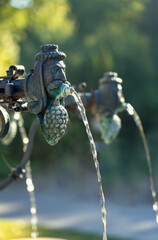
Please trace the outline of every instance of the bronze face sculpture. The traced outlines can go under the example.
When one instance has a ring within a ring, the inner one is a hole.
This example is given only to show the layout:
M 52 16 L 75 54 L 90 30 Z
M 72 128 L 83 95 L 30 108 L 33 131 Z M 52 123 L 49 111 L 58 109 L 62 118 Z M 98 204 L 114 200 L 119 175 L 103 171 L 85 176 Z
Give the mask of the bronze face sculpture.
M 33 113 L 38 114 L 40 120 L 41 128 L 45 138 L 50 145 L 55 145 L 64 134 L 67 126 L 68 120 L 68 115 L 67 111 L 64 106 L 64 97 L 72 94 L 73 90 L 70 83 L 66 79 L 65 69 L 65 65 L 63 61 L 66 56 L 63 52 L 58 52 L 58 47 L 59 46 L 55 45 L 48 44 L 41 46 L 41 53 L 36 54 L 35 58 L 36 62 L 34 69 L 34 72 L 30 74 L 26 80 L 25 90 L 27 97 L 29 101 L 28 106 L 29 111 Z

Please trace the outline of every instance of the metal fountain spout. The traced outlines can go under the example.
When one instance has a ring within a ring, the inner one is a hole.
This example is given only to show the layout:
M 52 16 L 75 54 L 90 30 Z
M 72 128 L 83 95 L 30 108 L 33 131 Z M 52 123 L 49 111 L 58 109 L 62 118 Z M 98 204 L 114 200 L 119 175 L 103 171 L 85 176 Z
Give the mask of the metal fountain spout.
M 13 110 L 19 112 L 28 111 L 33 114 L 37 115 L 40 121 L 41 128 L 46 141 L 52 146 L 56 144 L 64 134 L 67 127 L 68 119 L 68 115 L 67 111 L 71 110 L 76 111 L 77 107 L 73 96 L 71 96 L 74 90 L 69 82 L 68 82 L 66 77 L 64 60 L 66 56 L 65 53 L 59 51 L 57 45 L 53 44 L 45 44 L 41 46 L 41 52 L 35 55 L 35 64 L 33 69 L 31 69 L 29 74 L 24 78 L 19 78 L 24 74 L 25 68 L 20 65 L 14 65 L 10 66 L 6 76 L 1 76 L 0 87 L 0 116 L 1 122 L 0 135 L 0 139 L 5 137 L 9 129 L 9 116 L 8 111 Z M 115 72 L 107 72 L 99 81 L 99 85 L 98 89 L 94 90 L 90 93 L 78 90 L 77 91 L 83 102 L 85 108 L 90 109 L 93 114 L 96 115 L 101 133 L 102 139 L 107 143 L 111 142 L 117 135 L 121 126 L 121 121 L 117 114 L 124 107 L 122 107 L 125 102 L 122 91 L 122 87 L 121 85 L 122 81 Z M 86 85 L 82 84 L 82 88 Z
M 38 116 L 40 123 L 42 132 L 47 142 L 52 146 L 56 144 L 65 133 L 68 122 L 68 111 L 76 111 L 77 107 L 74 98 L 72 94 L 74 90 L 69 82 L 68 82 L 66 77 L 64 60 L 66 56 L 65 53 L 59 51 L 57 45 L 53 44 L 45 44 L 41 46 L 41 52 L 35 55 L 35 64 L 33 69 L 31 69 L 29 74 L 24 78 L 19 78 L 24 74 L 25 70 L 23 66 L 13 65 L 7 71 L 7 76 L 2 76 L 0 83 L 0 116 L 1 120 L 0 139 L 5 137 L 9 128 L 9 116 L 8 111 L 12 110 L 20 112 L 27 111 Z M 117 73 L 113 72 L 107 72 L 99 81 L 98 89 L 94 90 L 90 93 L 84 91 L 79 89 L 77 91 L 81 98 L 86 109 L 90 109 L 92 113 L 96 116 L 103 141 L 106 143 L 110 143 L 117 135 L 121 127 L 121 121 L 117 114 L 120 111 L 126 109 L 124 108 L 125 100 L 122 91 L 122 79 L 119 78 Z M 86 84 L 82 84 L 82 88 L 84 88 Z
M 93 91 L 89 93 L 84 91 L 84 88 L 82 88 L 82 91 L 78 90 L 78 94 L 79 94 L 81 98 L 85 108 L 91 110 L 92 114 L 96 116 L 98 123 L 102 139 L 105 143 L 109 143 L 116 137 L 119 132 L 121 128 L 121 120 L 118 115 L 119 112 L 124 110 L 125 99 L 124 98 L 121 85 L 122 83 L 122 79 L 117 76 L 119 75 L 115 72 L 106 72 L 103 77 L 104 78 L 99 79 L 99 84 L 98 89 L 94 90 Z M 72 95 L 65 98 L 65 104 L 66 108 L 70 111 L 75 112 L 76 108 L 76 105 Z M 83 84 L 80 84 L 80 86 L 86 86 L 84 82 Z
M 122 79 L 117 76 L 119 75 L 115 72 L 106 72 L 103 77 L 99 81 L 99 85 L 98 90 L 95 90 L 94 92 L 95 98 L 95 102 L 94 106 L 93 111 L 98 114 L 100 111 L 100 113 L 105 111 L 109 113 L 109 115 L 114 114 L 114 113 L 119 106 L 125 102 L 125 100 L 122 92 L 122 88 L 121 83 L 122 85 Z
M 2 138 L 7 134 L 9 127 L 9 118 L 8 114 L 6 110 L 23 111 L 29 111 L 29 112 L 37 115 L 40 121 L 42 131 L 44 136 L 48 143 L 52 145 L 56 144 L 59 140 L 64 134 L 67 126 L 68 120 L 68 115 L 67 111 L 64 106 L 64 98 L 69 95 L 72 94 L 73 90 L 70 83 L 67 81 L 66 77 L 64 60 L 66 56 L 65 53 L 58 51 L 58 46 L 54 44 L 46 44 L 41 46 L 41 52 L 36 54 L 35 57 L 36 62 L 34 67 L 26 77 L 25 79 L 18 79 L 19 76 L 23 75 L 24 71 L 24 66 L 11 66 L 7 72 L 7 76 L 1 77 L 2 81 L 0 81 L 0 115 L 2 124 L 0 132 L 0 138 Z
M 95 104 L 92 108 L 92 112 L 95 114 L 98 121 L 102 139 L 105 143 L 109 143 L 116 137 L 118 133 L 121 128 L 121 120 L 117 114 L 118 112 L 122 110 L 122 107 L 125 102 L 125 100 L 122 91 L 122 79 L 117 76 L 119 75 L 115 72 L 108 72 L 104 74 L 104 77 L 99 80 L 99 86 L 98 90 L 95 90 L 94 93 Z

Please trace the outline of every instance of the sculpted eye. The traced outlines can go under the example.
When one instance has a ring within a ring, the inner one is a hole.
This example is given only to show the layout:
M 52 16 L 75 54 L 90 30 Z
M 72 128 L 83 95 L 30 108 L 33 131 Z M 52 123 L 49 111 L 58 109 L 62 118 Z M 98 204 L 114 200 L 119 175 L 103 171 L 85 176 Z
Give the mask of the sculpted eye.
M 59 69 L 59 67 L 54 67 L 52 70 L 53 73 L 57 73 Z

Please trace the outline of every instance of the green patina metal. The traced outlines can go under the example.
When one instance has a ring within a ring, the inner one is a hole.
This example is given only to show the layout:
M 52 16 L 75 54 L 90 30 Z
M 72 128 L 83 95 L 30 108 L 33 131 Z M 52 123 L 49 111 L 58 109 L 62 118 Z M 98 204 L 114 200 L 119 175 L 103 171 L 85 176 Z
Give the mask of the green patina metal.
M 48 85 L 47 90 L 49 97 L 48 103 L 45 111 L 44 114 L 39 114 L 39 115 L 41 126 L 42 131 L 46 140 L 49 144 L 53 146 L 54 145 L 58 142 L 65 133 L 66 127 L 67 129 L 68 118 L 68 114 L 66 109 L 64 106 L 64 97 L 65 97 L 71 94 L 73 90 L 70 83 L 66 81 L 66 82 L 61 85 L 60 87 L 56 88 L 57 87 L 52 87 L 53 83 Z
M 73 92 L 71 92 L 72 90 L 71 85 L 67 80 L 64 84 L 63 82 L 62 85 L 58 87 L 53 84 L 55 83 L 51 82 L 47 87 L 47 91 L 51 99 L 56 100 L 60 100 L 60 99 L 65 97 L 71 94 Z
M 47 142 L 52 146 L 56 144 L 65 133 L 67 127 L 68 119 L 68 115 L 67 111 L 64 106 L 64 98 L 67 96 L 72 94 L 73 90 L 70 83 L 66 80 L 65 67 L 63 60 L 66 56 L 64 53 L 58 51 L 58 45 L 48 44 L 41 47 L 41 53 L 36 54 L 35 58 L 36 60 L 35 69 L 32 75 L 28 79 L 26 86 L 27 91 L 27 95 L 31 103 L 30 106 L 30 111 L 37 114 L 40 120 L 41 128 L 43 134 Z
M 66 108 L 61 105 L 55 105 L 50 103 L 47 108 L 44 114 L 45 115 L 40 115 L 40 119 L 41 127 L 43 134 L 46 140 L 50 145 L 54 146 L 60 140 L 62 136 L 64 136 L 68 121 L 68 114 Z
M 121 120 L 117 114 L 121 111 L 125 109 L 124 104 L 125 100 L 122 91 L 122 79 L 118 78 L 118 74 L 114 72 L 106 72 L 103 77 L 99 81 L 99 89 L 94 91 L 94 97 L 95 103 L 93 109 L 93 113 L 95 114 L 98 121 L 98 125 L 100 130 L 102 140 L 107 144 L 109 144 L 118 134 L 121 128 Z
M 102 140 L 107 144 L 109 144 L 118 134 L 121 128 L 121 120 L 118 115 L 115 114 L 111 116 L 107 116 L 106 112 L 99 121 L 99 118 L 98 120 L 98 124 L 100 131 Z

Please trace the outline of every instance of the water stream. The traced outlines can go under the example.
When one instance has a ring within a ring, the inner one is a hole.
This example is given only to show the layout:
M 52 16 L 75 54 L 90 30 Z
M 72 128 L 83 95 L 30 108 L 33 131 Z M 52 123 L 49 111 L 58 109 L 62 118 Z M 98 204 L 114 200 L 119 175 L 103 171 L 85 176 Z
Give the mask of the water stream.
M 37 221 L 38 223 L 37 213 L 36 202 L 34 189 L 34 185 L 33 183 L 31 170 L 30 161 L 26 164 L 26 182 L 27 190 L 29 194 L 30 198 L 30 202 L 31 208 L 30 206 L 31 218 L 31 224 L 32 228 L 31 237 L 34 239 L 36 239 L 38 235 L 37 228 Z M 18 119 L 18 125 L 20 133 L 22 139 L 23 147 L 23 152 L 26 152 L 27 147 L 29 142 L 29 140 L 27 136 L 26 131 L 24 127 L 24 121 L 22 115 L 19 113 L 15 113 L 14 117 L 17 121 Z
M 101 206 L 102 217 L 103 229 L 103 240 L 107 240 L 106 227 L 106 214 L 105 203 L 105 199 L 102 184 L 102 180 L 100 171 L 99 167 L 99 163 L 97 157 L 97 153 L 95 143 L 90 129 L 86 114 L 84 106 L 80 97 L 75 90 L 72 94 L 75 100 L 79 110 L 82 117 L 83 122 L 86 128 L 86 130 L 89 140 L 92 154 L 95 166 L 96 171 L 97 173 L 97 177 L 99 185 L 100 194 Z
M 158 224 L 158 205 L 157 196 L 156 194 L 154 181 L 153 177 L 153 173 L 152 168 L 151 159 L 147 142 L 144 131 L 142 123 L 139 116 L 132 106 L 130 105 L 132 104 L 127 103 L 125 106 L 125 108 L 128 113 L 128 114 L 132 116 L 135 122 L 135 123 L 139 130 L 143 144 L 146 156 L 148 167 L 149 173 L 149 177 L 151 192 L 153 200 L 153 209 L 156 213 L 156 221 Z

